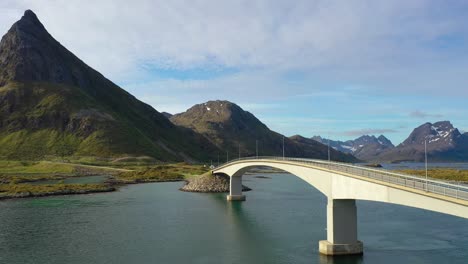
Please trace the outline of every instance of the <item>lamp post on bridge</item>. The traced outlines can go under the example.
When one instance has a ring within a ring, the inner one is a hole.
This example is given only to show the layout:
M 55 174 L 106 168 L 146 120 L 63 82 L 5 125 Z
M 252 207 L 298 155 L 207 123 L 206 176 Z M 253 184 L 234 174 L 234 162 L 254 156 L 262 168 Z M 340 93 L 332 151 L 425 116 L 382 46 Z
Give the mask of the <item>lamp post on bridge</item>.
M 285 145 L 284 141 L 285 143 L 284 138 L 284 134 L 283 137 L 283 141 L 282 139 L 283 143 L 282 141 L 283 145 L 282 147 L 283 157 L 283 161 L 285 158 Z
M 258 160 L 258 140 L 256 140 L 256 157 Z
M 425 152 L 425 168 L 426 184 L 426 193 L 428 190 L 428 173 L 427 158 L 427 142 L 426 138 L 424 142 Z
M 227 149 L 226 154 L 226 162 L 230 161 L 229 160 L 229 153 Z
M 238 146 L 238 150 L 239 152 L 238 157 L 240 160 L 241 156 L 241 146 L 239 142 Z
M 330 139 L 328 134 L 327 138 L 328 137 L 327 141 L 328 151 L 328 160 L 330 163 Z

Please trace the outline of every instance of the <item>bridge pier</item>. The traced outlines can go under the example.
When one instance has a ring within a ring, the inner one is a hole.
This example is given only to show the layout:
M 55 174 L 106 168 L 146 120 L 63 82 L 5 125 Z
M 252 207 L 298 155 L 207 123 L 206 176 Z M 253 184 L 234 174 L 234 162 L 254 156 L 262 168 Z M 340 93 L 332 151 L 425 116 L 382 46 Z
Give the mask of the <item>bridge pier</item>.
M 242 188 L 243 190 L 242 183 L 242 176 L 231 176 L 230 179 L 230 193 L 231 194 L 227 195 L 227 200 L 230 201 L 245 201 L 246 199 L 245 195 L 242 195 Z
M 327 240 L 323 240 L 319 242 L 319 253 L 326 255 L 340 255 L 363 254 L 363 243 L 357 240 L 357 211 L 355 201 L 354 199 L 330 199 L 329 197 L 327 208 Z

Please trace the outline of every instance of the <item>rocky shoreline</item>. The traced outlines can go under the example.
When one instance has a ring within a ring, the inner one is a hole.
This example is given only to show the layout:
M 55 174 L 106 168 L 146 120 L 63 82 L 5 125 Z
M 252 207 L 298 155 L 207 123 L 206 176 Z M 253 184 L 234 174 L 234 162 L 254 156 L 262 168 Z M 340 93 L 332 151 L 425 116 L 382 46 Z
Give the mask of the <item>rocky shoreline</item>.
M 193 179 L 187 180 L 185 185 L 180 189 L 181 191 L 190 192 L 216 193 L 224 193 L 229 192 L 230 186 L 230 181 L 229 177 L 225 176 L 217 175 L 206 174 L 199 177 Z M 249 191 L 252 190 L 248 187 L 243 185 L 243 191 Z
M 25 192 L 9 193 L 4 194 L 0 193 L 0 200 L 14 199 L 25 198 L 31 198 L 51 196 L 72 195 L 97 193 L 110 192 L 116 191 L 117 189 L 111 186 L 107 186 L 104 188 L 84 190 L 82 188 L 81 190 L 67 189 L 54 191 L 44 192 L 37 193 L 28 191 Z

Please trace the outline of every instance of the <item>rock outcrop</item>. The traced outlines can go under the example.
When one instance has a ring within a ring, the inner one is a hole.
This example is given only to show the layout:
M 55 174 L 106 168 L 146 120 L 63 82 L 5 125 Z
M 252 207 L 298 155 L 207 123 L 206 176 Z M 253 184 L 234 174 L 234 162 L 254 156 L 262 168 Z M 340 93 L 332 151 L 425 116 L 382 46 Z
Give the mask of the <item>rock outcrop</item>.
M 218 193 L 229 192 L 230 188 L 230 181 L 229 177 L 225 176 L 217 175 L 206 174 L 199 177 L 188 180 L 184 186 L 179 190 L 190 192 Z M 243 185 L 243 191 L 250 191 L 251 189 Z

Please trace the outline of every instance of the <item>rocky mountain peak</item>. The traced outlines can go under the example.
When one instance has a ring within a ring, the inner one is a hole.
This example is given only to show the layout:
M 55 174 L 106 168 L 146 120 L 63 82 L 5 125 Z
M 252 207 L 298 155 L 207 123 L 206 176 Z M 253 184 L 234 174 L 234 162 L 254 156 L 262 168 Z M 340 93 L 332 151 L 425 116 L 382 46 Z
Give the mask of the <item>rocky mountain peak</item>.
M 49 34 L 34 12 L 28 9 L 19 21 L 13 24 L 7 33 L 2 38 L 0 45 L 0 86 L 3 86 L 10 81 L 19 81 L 28 82 L 35 81 L 66 84 L 80 87 L 86 89 L 92 86 L 89 81 L 91 78 L 89 74 L 103 76 L 90 68 L 78 58 L 64 47 Z
M 336 141 L 327 139 L 317 136 L 312 137 L 313 140 L 320 142 L 326 145 L 329 144 L 332 148 L 340 151 L 345 153 L 349 153 L 354 155 L 360 159 L 366 160 L 387 150 L 388 149 L 394 148 L 394 146 L 389 139 L 382 135 L 378 137 L 371 135 L 363 135 L 353 140 L 341 141 Z
M 377 137 L 378 142 L 382 145 L 384 145 L 394 147 L 394 144 L 387 138 L 383 135 L 379 135 L 381 136 Z
M 409 136 L 401 145 L 405 146 L 414 144 L 423 145 L 425 140 L 429 145 L 435 146 L 436 144 L 439 148 L 442 145 L 450 145 L 453 141 L 461 136 L 461 134 L 456 127 L 455 129 L 452 124 L 448 121 L 442 121 L 438 122 L 432 123 L 427 122 L 416 128 L 412 132 Z
M 244 110 L 239 106 L 231 102 L 223 100 L 217 100 L 215 101 L 210 101 L 195 105 L 183 113 L 177 114 L 171 117 L 171 121 L 178 125 L 188 126 L 192 128 L 209 125 L 231 125 L 240 129 L 268 129 L 265 125 L 253 115 L 249 112 Z
M 19 21 L 28 21 L 32 23 L 42 25 L 39 20 L 35 13 L 31 10 L 30 11 L 29 9 L 25 11 L 23 16 L 22 17 Z
M 430 160 L 435 161 L 465 161 L 468 154 L 468 138 L 464 135 L 448 121 L 441 121 L 433 123 L 427 122 L 414 129 L 406 140 L 395 148 L 374 159 L 386 161 L 402 161 L 406 160 L 417 161 L 423 161 L 425 156 L 425 141 L 427 144 L 427 154 Z

